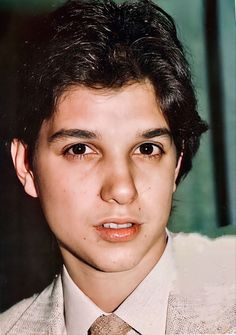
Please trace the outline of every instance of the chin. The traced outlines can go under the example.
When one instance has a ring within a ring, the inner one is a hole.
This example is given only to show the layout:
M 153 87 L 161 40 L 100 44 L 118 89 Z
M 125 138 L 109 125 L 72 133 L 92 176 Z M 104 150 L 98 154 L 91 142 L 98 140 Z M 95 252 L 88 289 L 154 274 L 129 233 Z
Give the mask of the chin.
M 136 266 L 133 264 L 127 264 L 127 262 L 122 263 L 122 264 L 114 262 L 115 263 L 107 264 L 100 265 L 96 267 L 97 269 L 98 270 L 102 272 L 113 273 L 122 272 L 131 270 Z
M 110 254 L 109 257 L 105 257 L 95 262 L 94 267 L 99 270 L 103 272 L 120 272 L 132 270 L 139 262 L 139 261 L 136 255 L 136 257 L 129 257 L 125 254 L 121 255 L 120 254 L 117 258 L 117 255 L 113 257 Z

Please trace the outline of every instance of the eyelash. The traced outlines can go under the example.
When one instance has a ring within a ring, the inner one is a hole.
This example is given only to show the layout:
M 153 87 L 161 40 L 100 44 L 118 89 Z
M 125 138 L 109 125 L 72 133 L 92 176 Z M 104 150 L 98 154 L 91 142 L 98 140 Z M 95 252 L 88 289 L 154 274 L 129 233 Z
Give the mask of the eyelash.
M 96 154 L 95 150 L 86 144 L 82 143 L 79 143 L 72 145 L 64 150 L 63 153 L 64 156 L 68 156 L 74 159 L 84 159 L 88 158 L 92 154 Z M 143 147 L 144 151 L 146 145 L 146 151 L 151 148 L 153 152 L 154 151 L 155 151 L 155 147 L 160 152 L 152 154 L 154 153 L 152 152 L 148 153 L 143 153 L 141 152 L 134 155 L 140 155 L 148 159 L 154 159 L 158 157 L 159 158 L 165 153 L 162 146 L 160 145 L 149 142 L 146 142 L 141 144 L 134 150 L 134 154 L 139 148 L 139 150 Z M 89 148 L 90 152 L 89 153 L 83 152 L 85 153 L 71 153 L 70 150 L 72 150 L 76 148 L 76 147 L 80 147 L 81 149 L 88 150 Z M 150 146 L 149 148 L 147 147 Z

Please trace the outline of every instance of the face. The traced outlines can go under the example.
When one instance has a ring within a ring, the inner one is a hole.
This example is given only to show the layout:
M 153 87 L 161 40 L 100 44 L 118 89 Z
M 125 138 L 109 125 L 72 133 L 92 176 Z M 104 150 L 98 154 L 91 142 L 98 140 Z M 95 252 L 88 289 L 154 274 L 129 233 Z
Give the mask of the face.
M 33 172 L 25 167 L 24 184 L 26 191 L 33 196 L 39 196 L 48 223 L 57 239 L 65 261 L 69 267 L 73 264 L 84 265 L 107 272 L 125 271 L 134 268 L 151 260 L 154 262 L 159 258 L 165 243 L 165 229 L 170 213 L 172 197 L 179 168 L 176 157 L 176 150 L 166 121 L 157 103 L 153 88 L 148 82 L 129 85 L 117 90 L 98 90 L 81 87 L 75 87 L 66 92 L 58 102 L 56 112 L 50 120 L 44 122 L 41 128 L 36 148 Z M 20 144 L 15 144 L 15 156 L 27 149 Z

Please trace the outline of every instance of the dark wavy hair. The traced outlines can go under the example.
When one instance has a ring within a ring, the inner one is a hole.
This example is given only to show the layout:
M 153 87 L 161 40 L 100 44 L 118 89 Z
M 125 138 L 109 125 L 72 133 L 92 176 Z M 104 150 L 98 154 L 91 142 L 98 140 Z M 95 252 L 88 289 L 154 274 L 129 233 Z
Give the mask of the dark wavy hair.
M 31 38 L 23 43 L 19 94 L 18 123 L 16 137 L 26 143 L 29 149 L 29 157 L 33 157 L 38 135 L 43 121 L 50 118 L 55 111 L 56 102 L 63 92 L 72 85 L 81 85 L 92 88 L 118 88 L 131 83 L 138 82 L 148 79 L 154 87 L 157 99 L 170 128 L 179 155 L 183 151 L 183 161 L 177 182 L 190 171 L 192 164 L 192 159 L 198 149 L 201 134 L 207 130 L 207 126 L 197 113 L 197 105 L 188 64 L 185 57 L 182 45 L 177 36 L 175 25 L 173 20 L 165 11 L 149 0 L 129 1 L 119 4 L 109 0 L 72 0 L 67 2 L 61 7 L 42 19 L 40 29 L 37 24 L 31 32 Z

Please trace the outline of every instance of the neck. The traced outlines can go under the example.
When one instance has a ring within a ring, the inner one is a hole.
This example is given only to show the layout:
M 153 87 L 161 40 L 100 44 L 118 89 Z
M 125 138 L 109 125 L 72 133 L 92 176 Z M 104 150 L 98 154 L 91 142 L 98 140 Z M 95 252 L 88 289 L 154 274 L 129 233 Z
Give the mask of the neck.
M 81 271 L 79 281 L 75 276 L 71 276 L 76 285 L 102 310 L 107 313 L 110 313 L 117 309 L 117 308 L 128 296 L 137 286 L 143 279 L 142 277 L 138 278 L 133 276 L 132 272 L 130 271 L 119 273 L 106 273 L 95 271 L 90 274 L 84 272 L 81 277 Z
M 156 264 L 159 260 L 165 248 L 165 240 L 163 240 L 162 248 L 155 254 L 159 257 L 153 257 L 154 254 L 145 256 L 140 263 L 133 268 L 122 272 L 103 272 L 83 262 L 65 250 L 62 250 L 62 253 L 66 268 L 70 276 L 74 282 L 81 290 L 87 296 L 102 310 L 107 313 L 113 312 L 134 290 L 144 279 Z

